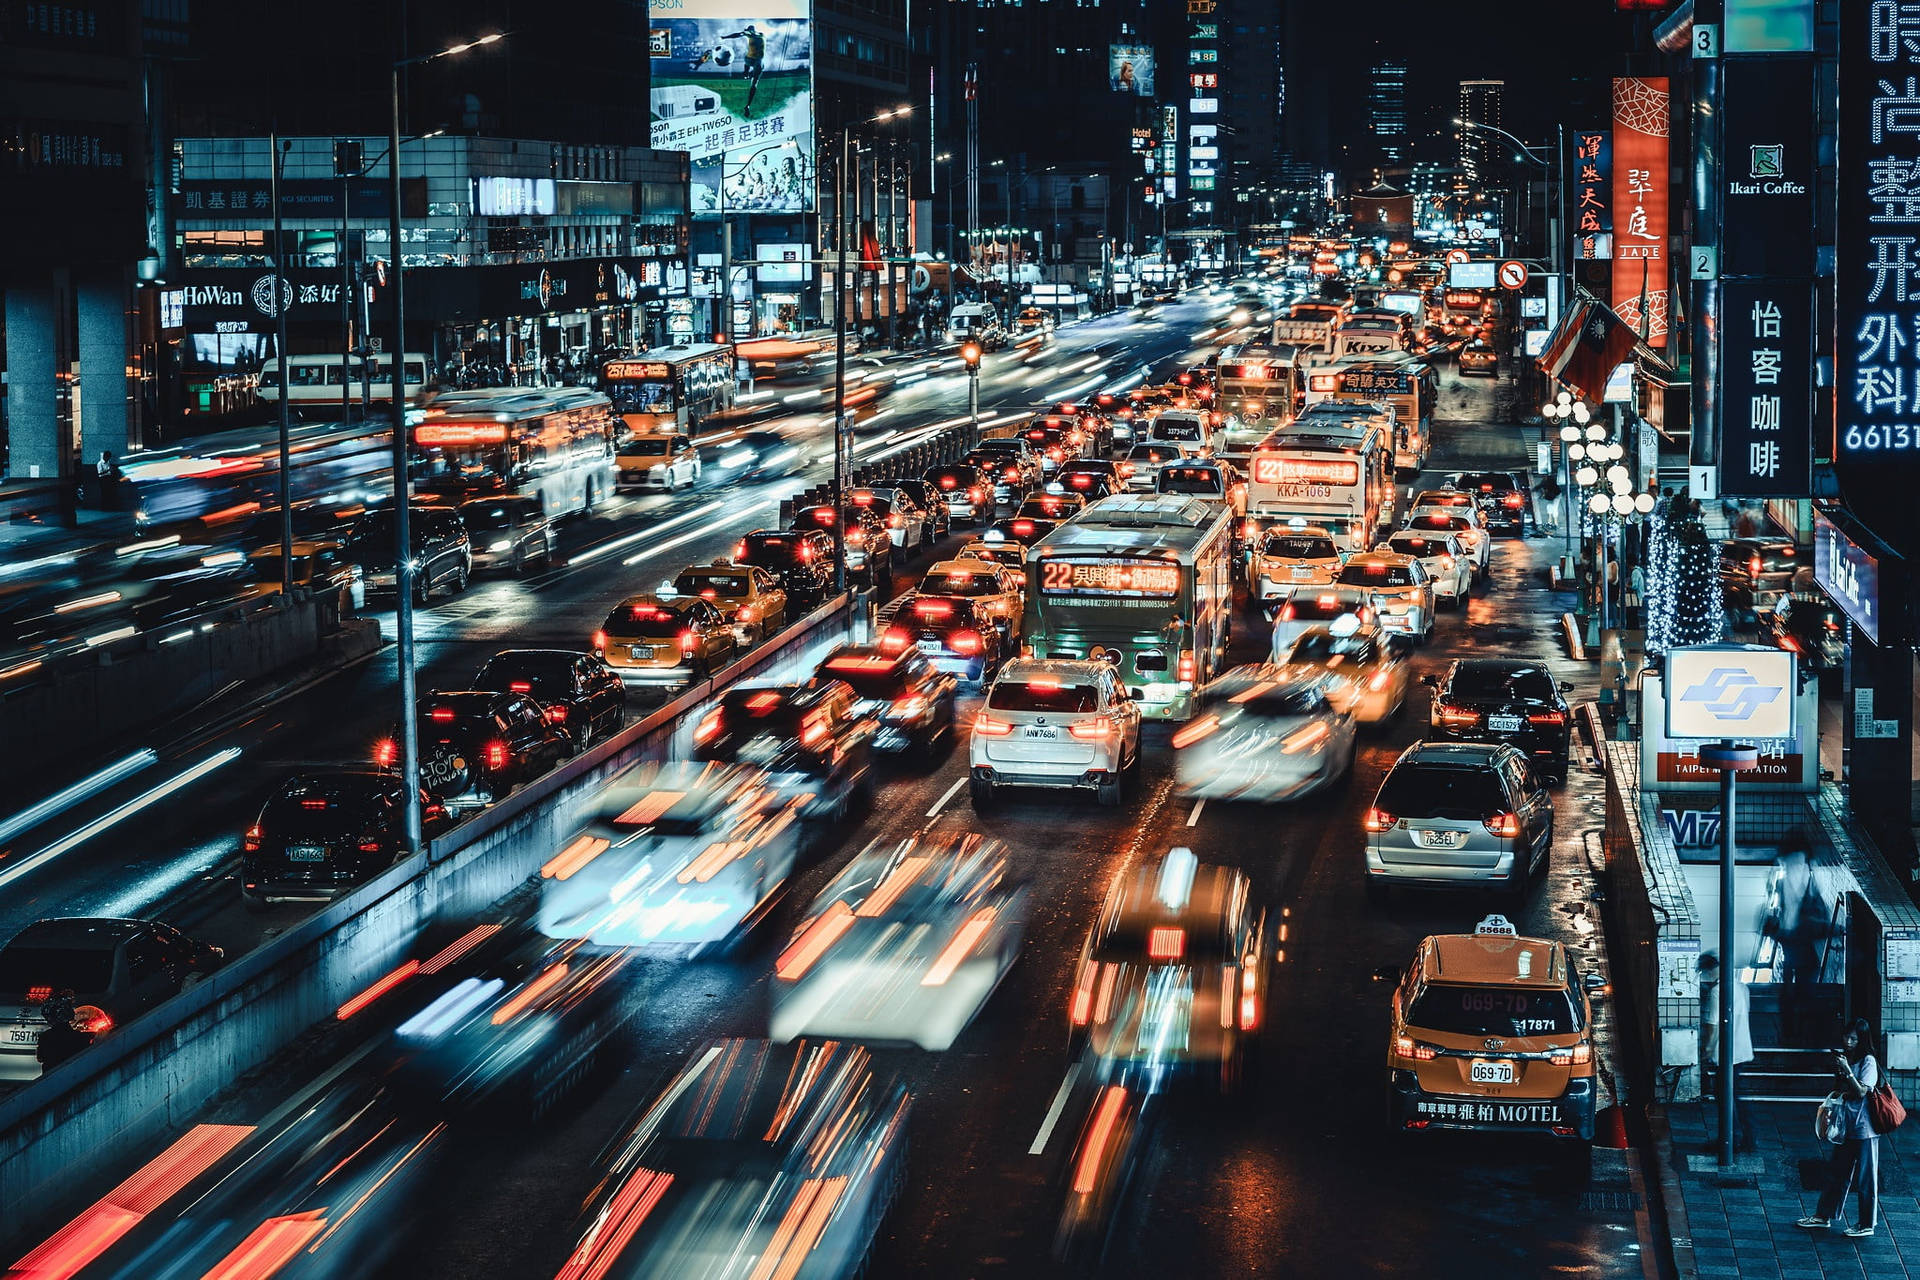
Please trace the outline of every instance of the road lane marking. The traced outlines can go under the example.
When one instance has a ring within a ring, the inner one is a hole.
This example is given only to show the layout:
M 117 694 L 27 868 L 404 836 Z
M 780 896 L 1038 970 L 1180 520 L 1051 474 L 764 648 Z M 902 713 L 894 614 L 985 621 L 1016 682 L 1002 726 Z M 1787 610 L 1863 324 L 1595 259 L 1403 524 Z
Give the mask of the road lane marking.
M 1052 1132 L 1058 1121 L 1068 1098 L 1077 1081 L 1082 1068 L 1080 1063 L 1076 1062 L 1067 1073 L 1054 1097 L 1041 1127 L 1029 1149 L 1030 1156 L 1043 1154 Z
M 963 774 L 934 804 L 926 813 L 925 817 L 932 818 L 937 817 L 947 804 L 968 780 L 967 776 Z
M 659 545 L 650 547 L 624 559 L 622 563 L 623 567 L 630 567 L 699 538 L 711 536 L 716 531 L 710 527 L 704 527 L 689 532 Z M 777 507 L 779 502 L 772 500 L 740 510 L 728 510 L 727 515 L 737 517 L 746 517 Z
M 1186 827 L 1191 828 L 1196 826 L 1202 814 L 1207 801 L 1203 796 L 1195 805 L 1186 822 Z

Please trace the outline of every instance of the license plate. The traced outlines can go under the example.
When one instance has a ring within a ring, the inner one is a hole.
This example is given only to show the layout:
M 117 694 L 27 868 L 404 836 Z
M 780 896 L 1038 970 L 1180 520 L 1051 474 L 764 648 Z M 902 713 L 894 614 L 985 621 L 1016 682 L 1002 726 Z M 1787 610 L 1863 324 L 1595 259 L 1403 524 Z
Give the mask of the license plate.
M 1513 1083 L 1515 1079 L 1513 1062 L 1504 1060 L 1473 1060 L 1470 1067 L 1470 1079 L 1476 1083 Z
M 1490 731 L 1497 733 L 1512 733 L 1521 731 L 1523 723 L 1521 717 L 1508 715 L 1507 716 L 1495 715 L 1489 717 L 1488 724 Z
M 325 860 L 327 852 L 325 846 L 311 845 L 293 845 L 286 848 L 286 857 L 288 861 L 305 862 L 320 862 Z
M 40 1034 L 39 1029 L 17 1027 L 8 1029 L 9 1043 L 20 1045 L 36 1045 Z
M 1293 567 L 1291 570 L 1292 577 L 1296 579 L 1307 579 L 1313 576 L 1314 570 L 1309 567 Z
M 918 642 L 918 649 L 923 653 L 939 655 L 944 652 L 945 647 L 942 642 L 935 640 L 923 640 Z
M 1463 842 L 1463 833 L 1454 831 L 1442 831 L 1424 830 L 1417 833 L 1422 845 L 1429 848 L 1456 848 Z
M 651 661 L 653 657 L 653 647 L 636 645 L 629 647 L 630 659 L 637 661 Z
M 1058 732 L 1055 728 L 1042 726 L 1027 726 L 1023 732 L 1023 736 L 1030 739 L 1057 740 Z

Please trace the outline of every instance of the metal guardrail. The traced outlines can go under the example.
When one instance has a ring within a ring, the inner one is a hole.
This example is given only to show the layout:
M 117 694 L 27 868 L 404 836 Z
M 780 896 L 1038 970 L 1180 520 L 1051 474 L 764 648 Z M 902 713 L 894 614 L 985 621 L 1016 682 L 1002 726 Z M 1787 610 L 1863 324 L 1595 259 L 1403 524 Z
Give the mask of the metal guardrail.
M 85 1190 L 129 1142 L 154 1142 L 189 1118 L 241 1073 L 258 1066 L 400 963 L 422 930 L 440 914 L 482 909 L 537 871 L 556 832 L 571 828 L 604 781 L 639 760 L 659 757 L 688 716 L 725 684 L 775 664 L 853 622 L 855 597 L 839 596 L 623 731 L 431 842 L 426 849 L 375 877 L 12 1095 L 0 1101 L 0 1204 L 50 1203 Z

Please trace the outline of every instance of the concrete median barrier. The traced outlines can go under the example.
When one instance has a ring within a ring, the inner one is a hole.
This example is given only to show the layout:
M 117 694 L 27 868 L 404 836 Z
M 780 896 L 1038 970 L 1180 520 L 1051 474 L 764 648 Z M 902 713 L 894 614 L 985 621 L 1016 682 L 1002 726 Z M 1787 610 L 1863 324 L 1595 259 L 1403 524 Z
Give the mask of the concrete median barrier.
M 840 596 L 771 638 L 739 661 L 676 697 L 627 729 L 469 820 L 409 858 L 54 1070 L 0 1103 L 0 1205 L 57 1205 L 108 1175 L 128 1149 L 156 1149 L 215 1096 L 404 962 L 417 937 L 436 917 L 479 911 L 525 881 L 572 834 L 592 799 L 611 777 L 636 762 L 667 758 L 689 717 L 721 687 L 763 672 L 851 631 L 856 613 L 854 596 Z

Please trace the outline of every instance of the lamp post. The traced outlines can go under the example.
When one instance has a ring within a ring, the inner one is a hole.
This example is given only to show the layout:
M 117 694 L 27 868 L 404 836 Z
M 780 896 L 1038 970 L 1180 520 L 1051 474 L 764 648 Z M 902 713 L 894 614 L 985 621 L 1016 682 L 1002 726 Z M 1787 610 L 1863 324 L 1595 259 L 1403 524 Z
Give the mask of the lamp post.
M 1528 160 L 1538 165 L 1553 178 L 1557 195 L 1557 216 L 1550 220 L 1549 250 L 1552 255 L 1552 275 L 1560 281 L 1559 307 L 1567 307 L 1571 298 L 1571 271 L 1567 237 L 1567 174 L 1565 160 L 1565 124 L 1556 124 L 1556 145 L 1554 161 L 1550 164 L 1544 154 L 1544 145 L 1536 149 L 1504 129 L 1490 124 L 1454 117 L 1454 124 L 1460 128 L 1490 132 L 1506 140 Z
M 400 164 L 401 130 L 400 87 L 402 70 L 500 41 L 504 33 L 494 33 L 429 54 L 393 60 L 390 70 L 391 110 L 388 164 L 390 174 L 389 249 L 392 273 L 393 313 L 393 348 L 391 352 L 391 421 L 396 553 L 396 653 L 399 672 L 401 710 L 400 723 L 402 780 L 405 793 L 405 839 L 410 854 L 419 850 L 422 832 L 413 624 L 413 575 L 409 512 L 410 496 L 405 401 L 404 261 Z
M 979 378 L 982 350 L 977 342 L 969 341 L 962 346 L 960 354 L 967 371 L 969 380 L 969 412 L 971 431 L 969 439 L 972 444 L 979 444 Z
M 287 309 L 291 287 L 286 277 L 285 231 L 281 198 L 284 142 L 275 129 L 270 135 L 270 196 L 273 217 L 274 305 L 276 356 L 279 367 L 279 387 L 277 420 L 279 469 L 277 495 L 280 511 L 280 582 L 283 595 L 290 597 L 293 590 L 292 559 L 293 528 L 290 481 L 290 371 L 287 348 Z
M 836 595 L 846 589 L 846 573 L 844 496 L 849 480 L 848 426 L 845 399 L 846 330 L 846 293 L 848 233 L 847 205 L 853 129 L 857 126 L 904 118 L 911 113 L 911 105 L 904 105 L 843 125 L 841 159 L 837 167 L 835 214 L 838 226 L 835 300 L 834 459 L 832 483 L 833 522 L 835 553 L 834 579 Z
M 950 263 L 955 260 L 955 203 L 954 186 L 949 168 L 947 189 L 948 205 L 947 242 L 947 257 Z M 935 165 L 949 165 L 953 158 L 951 152 L 940 152 L 934 158 Z

